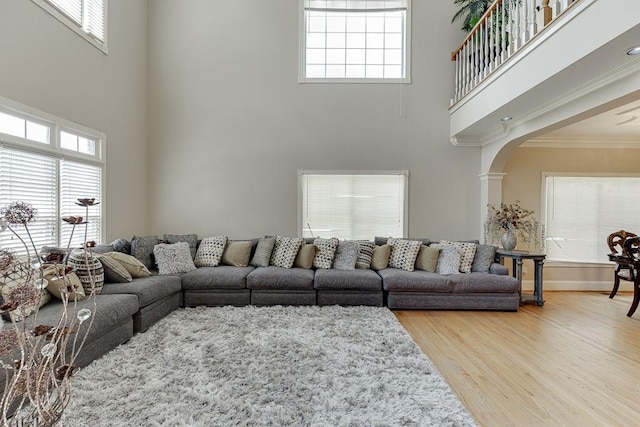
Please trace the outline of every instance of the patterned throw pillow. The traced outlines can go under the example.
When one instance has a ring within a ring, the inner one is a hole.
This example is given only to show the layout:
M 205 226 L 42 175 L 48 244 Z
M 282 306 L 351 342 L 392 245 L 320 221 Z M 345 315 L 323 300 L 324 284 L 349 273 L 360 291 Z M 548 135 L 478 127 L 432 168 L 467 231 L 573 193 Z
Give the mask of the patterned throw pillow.
M 332 267 L 335 256 L 336 251 L 339 243 L 339 239 L 335 238 L 323 239 L 325 238 L 317 238 L 314 240 L 314 244 L 317 248 L 317 251 L 314 260 L 313 266 L 318 269 L 329 269 Z
M 420 249 L 415 264 L 415 269 L 422 270 L 430 272 L 436 272 L 439 255 L 441 251 L 441 248 L 437 247 L 423 245 Z
M 122 264 L 115 259 L 107 255 L 103 254 L 97 256 L 101 263 L 104 269 L 105 281 L 109 283 L 126 283 L 132 281 L 132 277 L 131 275 Z
M 244 267 L 248 266 L 253 244 L 251 241 L 228 241 L 227 245 L 223 253 L 222 259 L 222 263 L 228 265 L 239 267 Z
M 127 271 L 133 278 L 143 277 L 147 277 L 151 275 L 150 271 L 136 258 L 131 255 L 128 255 L 121 252 L 114 251 L 114 252 L 105 253 L 103 256 L 108 256 L 114 259 L 120 263 Z
M 459 273 L 460 265 L 460 254 L 458 250 L 455 246 L 451 245 L 431 245 L 431 247 L 441 247 L 441 251 L 438 260 L 436 269 L 436 273 L 444 275 L 455 274 Z
M 157 236 L 149 236 L 139 237 L 133 236 L 131 243 L 131 255 L 132 255 L 139 260 L 144 264 L 146 268 L 150 270 L 155 268 L 155 263 L 153 259 L 153 250 L 155 246 L 159 243 Z
M 163 238 L 168 244 L 172 244 L 180 242 L 186 242 L 188 243 L 192 259 L 192 261 L 195 257 L 196 253 L 198 236 L 195 234 L 176 235 L 172 234 L 164 234 Z
M 334 269 L 345 270 L 353 270 L 355 269 L 359 251 L 360 246 L 358 242 L 352 241 L 341 241 L 338 246 L 335 257 L 333 267 Z
M 41 307 L 50 301 L 51 296 L 46 289 L 40 290 L 36 289 L 33 285 L 33 281 L 39 278 L 39 274 L 34 274 L 28 261 L 27 257 L 19 257 L 18 261 L 15 266 L 10 270 L 0 274 L 0 304 L 12 302 L 19 304 L 17 309 L 1 315 L 5 320 L 18 322 L 34 313 Z M 28 283 L 26 279 L 31 279 Z
M 197 251 L 194 262 L 195 266 L 200 267 L 208 266 L 211 267 L 215 267 L 219 265 L 228 240 L 227 236 L 215 236 L 203 239 Z
M 374 242 L 366 241 L 359 241 L 359 251 L 356 263 L 356 269 L 370 269 L 374 250 L 376 246 Z
M 497 248 L 492 245 L 480 244 L 476 246 L 476 251 L 471 270 L 473 272 L 479 272 L 488 273 L 491 266 L 494 262 Z
M 172 244 L 157 244 L 154 249 L 154 254 L 160 275 L 165 275 L 185 273 L 196 269 L 196 267 L 191 256 L 190 245 L 186 242 L 180 242 Z
M 453 241 L 441 240 L 439 244 L 451 245 L 455 246 L 458 250 L 460 254 L 460 272 L 467 273 L 471 273 L 474 258 L 476 249 L 476 243 Z
M 392 247 L 389 259 L 389 267 L 400 269 L 407 271 L 413 271 L 415 267 L 415 262 L 422 245 L 421 241 L 393 238 L 388 238 L 388 244 Z
M 96 256 L 83 249 L 76 249 L 71 252 L 67 260 L 68 265 L 75 268 L 75 271 L 84 289 L 85 295 L 90 295 L 94 289 L 96 295 L 101 293 L 104 283 L 104 270 L 101 263 Z
M 75 272 L 70 272 L 65 275 L 64 272 L 64 267 L 61 265 L 48 265 L 43 268 L 43 276 L 48 282 L 47 289 L 55 298 L 62 299 L 62 294 L 67 292 L 68 301 L 79 301 L 85 299 L 85 295 L 83 286 Z
M 303 242 L 303 238 L 294 238 L 277 235 L 273 252 L 271 257 L 270 264 L 276 266 L 284 268 L 292 268 L 299 250 Z
M 275 244 L 276 238 L 274 237 L 266 237 L 258 240 L 258 241 L 254 255 L 250 263 L 251 266 L 260 267 L 268 267 Z

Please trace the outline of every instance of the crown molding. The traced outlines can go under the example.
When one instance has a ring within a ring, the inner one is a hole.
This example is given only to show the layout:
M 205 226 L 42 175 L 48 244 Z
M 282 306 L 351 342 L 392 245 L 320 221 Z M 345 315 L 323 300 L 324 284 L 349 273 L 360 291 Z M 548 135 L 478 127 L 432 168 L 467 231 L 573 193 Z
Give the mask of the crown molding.
M 480 139 L 476 136 L 457 135 L 450 138 L 451 144 L 455 146 L 468 147 L 480 147 L 482 144 Z
M 567 136 L 541 136 L 530 140 L 520 145 L 521 147 L 534 148 L 584 148 L 625 149 L 640 149 L 640 139 L 629 138 L 601 137 L 593 137 L 577 136 L 573 137 Z

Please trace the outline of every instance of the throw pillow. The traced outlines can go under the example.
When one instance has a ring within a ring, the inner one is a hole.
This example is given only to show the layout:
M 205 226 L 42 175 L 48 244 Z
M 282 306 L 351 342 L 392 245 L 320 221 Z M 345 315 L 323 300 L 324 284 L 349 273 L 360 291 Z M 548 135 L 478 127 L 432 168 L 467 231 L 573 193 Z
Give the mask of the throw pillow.
M 266 237 L 258 240 L 258 241 L 254 255 L 251 260 L 250 265 L 257 267 L 265 267 L 269 266 L 270 259 L 275 245 L 276 237 Z
M 172 244 L 180 242 L 186 242 L 188 243 L 192 259 L 193 260 L 195 258 L 198 238 L 197 234 L 173 235 L 175 234 L 164 234 L 163 238 L 167 243 Z
M 458 250 L 455 246 L 451 245 L 442 245 L 442 250 L 439 255 L 436 269 L 436 273 L 444 275 L 455 274 L 459 273 L 460 265 L 460 254 Z M 440 247 L 441 245 L 432 245 L 432 247 Z
M 433 247 L 422 245 L 416 259 L 415 266 L 416 269 L 430 272 L 434 272 L 436 271 L 438 259 L 441 249 L 437 247 Z
M 92 248 L 92 252 L 95 254 L 101 254 L 114 251 L 116 249 L 111 245 L 97 245 Z
M 136 258 L 134 256 L 125 254 L 121 252 L 114 251 L 102 255 L 107 256 L 114 259 L 120 263 L 129 273 L 133 278 L 143 277 L 147 277 L 151 275 L 150 271 Z
M 27 257 L 19 257 L 13 268 L 0 274 L 0 305 L 7 303 L 14 303 L 18 306 L 15 310 L 2 314 L 2 318 L 8 321 L 13 321 L 18 322 L 33 314 L 41 307 L 50 301 L 51 296 L 46 289 L 40 290 L 33 285 L 33 281 L 39 278 L 39 274 L 32 271 L 29 263 Z
M 297 254 L 303 242 L 303 238 L 294 238 L 277 235 L 273 251 L 270 262 L 271 265 L 287 268 L 292 268 Z
M 228 239 L 226 236 L 215 236 L 203 239 L 196 253 L 194 261 L 196 267 L 203 267 L 205 266 L 214 267 L 218 266 L 222 258 L 222 255 L 226 246 Z
M 360 246 L 358 242 L 352 241 L 341 241 L 337 248 L 333 266 L 334 269 L 345 270 L 353 270 L 355 269 L 359 251 Z
M 115 283 L 124 283 L 132 281 L 132 276 L 122 264 L 111 256 L 104 254 L 102 254 L 97 256 L 103 267 L 106 282 Z
M 315 245 L 303 243 L 299 250 L 294 262 L 294 266 L 298 268 L 310 269 L 313 267 L 313 263 L 316 253 L 317 249 Z
M 415 262 L 422 245 L 422 241 L 392 238 L 388 238 L 388 244 L 392 247 L 389 259 L 389 267 L 409 271 L 413 271 L 415 267 Z
M 372 242 L 368 241 L 359 241 L 359 251 L 356 263 L 356 269 L 368 269 L 371 267 L 371 263 L 374 250 L 376 245 Z
M 314 240 L 314 244 L 318 249 L 315 256 L 313 266 L 318 269 L 329 269 L 332 267 L 335 256 L 336 251 L 339 243 L 339 239 L 335 238 L 331 238 L 327 239 L 323 238 L 317 238 Z
M 63 298 L 63 293 L 67 295 L 68 301 L 79 301 L 85 299 L 84 289 L 76 273 L 72 271 L 64 275 L 64 266 L 60 265 L 46 265 L 43 270 L 43 276 L 48 281 L 47 290 L 55 297 L 62 300 Z
M 460 272 L 467 273 L 471 273 L 472 269 L 472 264 L 474 259 L 476 248 L 476 243 L 467 242 L 453 241 L 441 240 L 440 243 L 445 245 L 449 244 L 456 247 L 460 253 Z
M 112 248 L 113 247 L 115 251 L 121 252 L 126 254 L 130 254 L 131 252 L 131 242 L 125 239 L 121 238 L 122 239 L 117 239 L 112 242 L 111 243 Z
M 383 245 L 381 246 L 376 246 L 373 253 L 370 268 L 375 271 L 382 270 L 388 267 L 389 259 L 391 251 L 391 245 Z
M 155 265 L 153 258 L 153 250 L 155 246 L 159 243 L 157 236 L 149 236 L 139 237 L 133 236 L 131 243 L 131 255 L 132 255 L 143 263 L 143 264 L 148 270 L 154 269 Z
M 165 275 L 185 273 L 196 269 L 196 267 L 191 256 L 190 245 L 186 242 L 180 242 L 172 244 L 157 244 L 154 249 L 154 254 L 160 275 Z
M 251 253 L 253 243 L 250 241 L 228 241 L 227 245 L 223 253 L 222 259 L 222 263 L 228 265 L 239 267 L 244 267 L 248 266 L 249 260 Z
M 491 266 L 494 262 L 497 248 L 493 245 L 479 244 L 476 248 L 475 256 L 473 261 L 471 271 L 474 272 L 479 272 L 488 273 Z
M 85 295 L 89 295 L 94 291 L 96 295 L 101 293 L 104 283 L 104 270 L 101 263 L 98 259 L 97 256 L 83 249 L 74 249 L 69 255 L 67 261 L 68 265 L 75 268 L 76 273 L 81 282 L 84 289 Z

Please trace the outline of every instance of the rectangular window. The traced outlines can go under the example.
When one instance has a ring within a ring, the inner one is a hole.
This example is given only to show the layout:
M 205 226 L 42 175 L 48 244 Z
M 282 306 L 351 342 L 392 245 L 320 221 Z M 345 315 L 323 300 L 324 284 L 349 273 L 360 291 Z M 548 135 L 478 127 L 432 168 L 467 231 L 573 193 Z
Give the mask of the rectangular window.
M 107 54 L 106 19 L 107 0 L 32 0 L 37 4 L 70 28 L 76 32 L 95 46 Z
M 607 237 L 612 233 L 621 229 L 640 234 L 640 176 L 568 176 L 556 174 L 544 174 L 545 205 L 545 231 L 547 236 L 546 249 L 548 260 L 554 261 L 594 263 L 608 263 L 607 255 L 610 251 L 607 244 Z
M 402 237 L 406 235 L 407 213 L 407 191 L 408 171 L 343 172 L 329 171 L 299 171 L 299 218 L 300 232 L 303 237 L 336 237 L 341 239 L 371 240 L 376 236 L 385 236 Z
M 410 49 L 410 0 L 302 0 L 300 82 L 377 82 L 410 83 L 409 67 Z
M 95 198 L 100 204 L 89 209 L 89 223 L 87 227 L 87 240 L 102 241 L 103 227 L 103 177 L 105 164 L 102 155 L 104 135 L 64 120 L 5 99 L 0 98 L 0 181 L 0 209 L 15 201 L 22 201 L 30 204 L 38 209 L 37 220 L 29 224 L 29 229 L 38 250 L 43 246 L 67 247 L 73 226 L 65 222 L 61 218 L 73 215 L 87 217 L 85 208 L 76 204 L 78 198 Z M 11 232 L 0 233 L 0 247 L 13 249 L 24 254 L 24 246 Z M 76 227 L 71 245 L 78 248 L 85 241 L 84 225 Z M 37 128 L 35 135 L 47 135 L 47 145 L 41 144 L 44 138 L 30 136 L 29 122 L 44 127 L 47 131 Z M 21 126 L 3 127 L 3 117 L 9 117 L 9 121 L 19 120 Z M 23 117 L 37 117 L 33 122 Z M 73 148 L 70 141 L 75 141 Z M 77 130 L 73 126 L 81 128 Z

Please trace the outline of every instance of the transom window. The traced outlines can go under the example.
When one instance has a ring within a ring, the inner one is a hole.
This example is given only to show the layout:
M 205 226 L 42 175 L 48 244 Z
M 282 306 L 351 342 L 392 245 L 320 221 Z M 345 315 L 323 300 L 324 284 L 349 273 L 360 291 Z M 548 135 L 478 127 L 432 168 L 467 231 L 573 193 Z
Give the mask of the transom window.
M 401 237 L 406 235 L 407 213 L 407 191 L 408 171 L 343 172 L 339 171 L 299 171 L 299 223 L 300 235 L 304 237 L 336 237 L 341 239 L 371 240 L 376 236 L 386 236 Z
M 31 0 L 41 7 L 95 46 L 107 54 L 106 19 L 107 0 Z
M 396 82 L 409 83 L 409 46 L 410 0 L 301 0 L 303 4 L 300 82 Z
M 607 237 L 612 233 L 621 229 L 640 234 L 640 176 L 575 176 L 544 173 L 543 178 L 543 186 L 545 193 L 545 226 L 547 259 L 551 261 L 594 263 L 608 263 L 607 255 L 610 251 L 607 242 Z
M 101 204 L 89 209 L 88 240 L 102 241 L 104 204 L 103 193 L 104 158 L 103 153 L 105 136 L 101 133 L 0 97 L 0 209 L 15 201 L 22 201 L 31 204 L 39 210 L 37 220 L 28 227 L 38 249 L 43 246 L 67 247 L 73 226 L 64 222 L 61 218 L 73 215 L 86 217 L 86 209 L 75 204 L 78 198 L 96 198 Z M 0 232 L 0 247 L 24 253 L 24 246 L 11 232 Z M 72 247 L 79 247 L 84 241 L 84 224 L 81 231 L 73 234 Z

